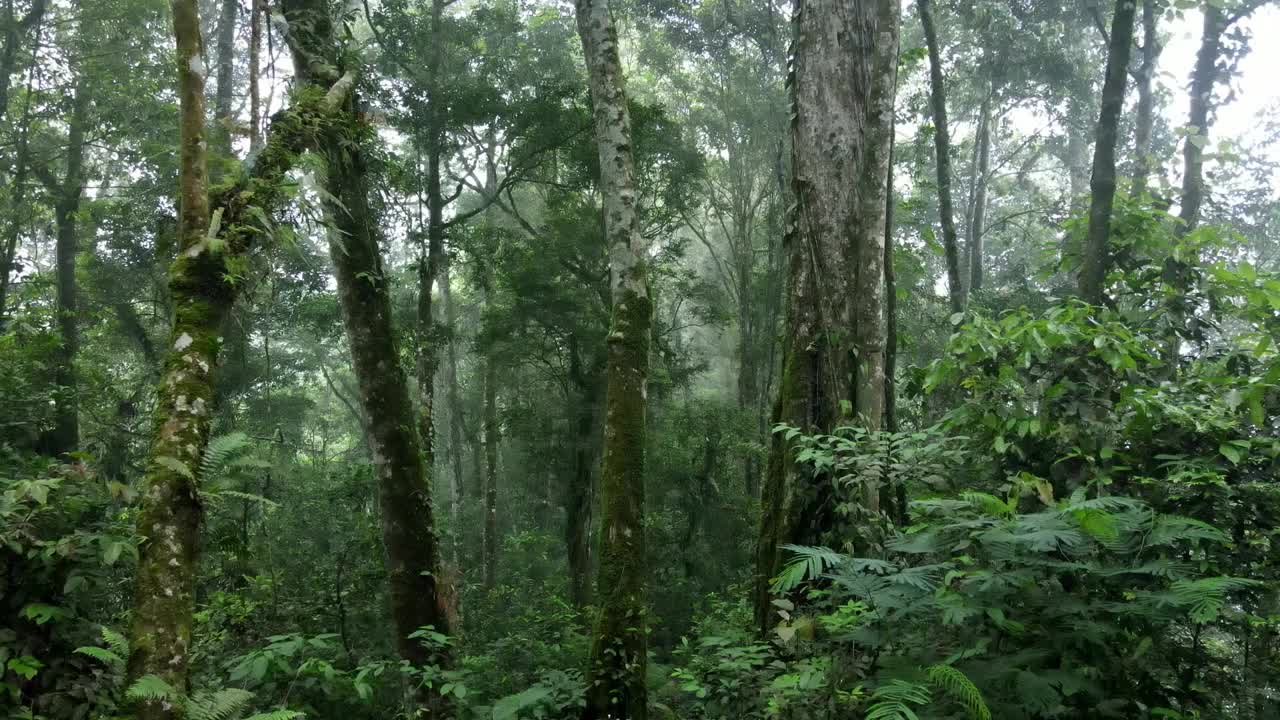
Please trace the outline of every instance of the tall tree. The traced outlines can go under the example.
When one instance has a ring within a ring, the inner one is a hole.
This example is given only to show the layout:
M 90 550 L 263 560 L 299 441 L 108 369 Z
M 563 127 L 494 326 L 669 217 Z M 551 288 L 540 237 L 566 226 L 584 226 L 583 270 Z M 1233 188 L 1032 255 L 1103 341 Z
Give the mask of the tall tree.
M 11 77 L 15 69 L 23 37 L 40 23 L 46 10 L 48 0 L 32 0 L 26 12 L 19 17 L 13 0 L 4 0 L 4 21 L 0 49 L 0 119 L 3 119 L 7 111 Z
M 1136 78 L 1138 95 L 1137 116 L 1135 122 L 1135 160 L 1131 190 L 1134 196 L 1141 196 L 1146 190 L 1151 168 L 1151 145 L 1155 119 L 1155 100 L 1153 87 L 1156 68 L 1161 49 L 1157 27 L 1159 0 L 1142 0 L 1143 13 L 1142 18 L 1143 39 L 1141 49 L 1143 59 Z
M 917 7 L 925 35 L 930 63 L 930 94 L 933 119 L 936 160 L 936 171 L 940 218 L 946 262 L 950 306 L 953 313 L 962 311 L 965 304 L 965 292 L 961 274 L 958 241 L 954 218 L 951 183 L 950 138 L 947 115 L 947 104 L 939 43 L 932 10 L 932 0 L 917 0 Z
M 983 240 L 986 212 L 992 138 L 994 87 L 985 97 L 980 108 L 980 114 L 976 147 L 975 180 L 972 186 L 972 199 L 967 242 L 969 258 L 969 292 L 975 292 L 982 289 L 984 276 L 984 259 Z
M 231 268 L 243 261 L 255 241 L 266 234 L 263 221 L 286 200 L 285 177 L 319 125 L 344 103 L 354 81 L 347 75 L 320 93 L 297 97 L 293 106 L 275 116 L 267 142 L 247 174 L 216 198 L 216 213 L 220 219 L 217 243 L 209 235 L 211 212 L 208 192 L 204 105 L 205 80 L 197 0 L 173 0 L 173 14 L 180 106 L 179 251 L 169 271 L 169 288 L 175 314 L 163 374 L 157 393 L 154 428 L 136 528 L 144 540 L 139 549 L 128 666 L 129 681 L 154 675 L 181 692 L 187 688 L 198 533 L 202 515 L 197 486 L 200 461 L 208 444 L 223 323 L 241 290 Z M 180 717 L 181 706 L 153 699 L 142 703 L 136 712 L 140 720 L 170 720 Z
M 363 144 L 370 141 L 371 129 L 361 114 L 359 98 L 353 93 L 341 106 L 339 119 L 319 132 L 316 142 L 325 167 L 322 182 L 327 192 L 325 205 L 329 244 L 343 318 L 362 405 L 368 418 L 376 473 L 392 613 L 399 654 L 417 668 L 444 661 L 436 651 L 410 635 L 426 625 L 446 634 L 450 631 L 444 598 L 447 590 L 440 582 L 441 558 L 434 523 L 429 477 L 407 379 L 399 359 L 388 286 L 380 248 L 382 233 L 379 216 L 369 200 L 373 170 Z M 283 5 L 288 41 L 302 85 L 322 88 L 354 72 L 336 41 L 334 25 L 326 0 L 286 0 Z M 432 713 L 446 712 L 436 688 L 418 687 L 419 700 Z
M 880 429 L 884 407 L 884 266 L 886 197 L 898 49 L 899 11 L 897 0 L 805 0 L 795 5 L 792 92 L 792 188 L 795 200 L 786 245 L 788 264 L 783 372 L 773 420 L 811 433 L 828 432 L 842 422 L 855 421 L 872 430 Z M 768 626 L 771 610 L 768 583 L 780 568 L 780 546 L 787 543 L 816 544 L 835 516 L 828 479 L 811 477 L 791 459 L 792 447 L 783 434 L 774 434 L 763 491 L 756 574 L 756 617 L 762 631 Z M 867 492 L 868 509 L 876 510 L 877 493 Z
M 605 240 L 609 252 L 612 308 L 608 341 L 604 454 L 601 482 L 601 544 L 597 586 L 601 611 L 594 630 L 589 669 L 590 683 L 584 717 L 588 720 L 617 717 L 639 720 L 647 719 L 645 585 L 644 476 L 649 352 L 653 305 L 648 284 L 648 246 L 641 233 L 630 118 L 617 37 L 608 0 L 576 0 L 576 18 L 587 68 L 599 165 Z
M 1083 300 L 1099 306 L 1104 300 L 1105 281 L 1109 265 L 1108 241 L 1116 184 L 1116 153 L 1119 119 L 1123 107 L 1136 11 L 1135 0 L 1117 0 L 1110 32 L 1108 56 L 1101 102 L 1101 112 L 1097 126 L 1091 184 L 1091 199 L 1087 233 L 1079 276 L 1079 291 Z

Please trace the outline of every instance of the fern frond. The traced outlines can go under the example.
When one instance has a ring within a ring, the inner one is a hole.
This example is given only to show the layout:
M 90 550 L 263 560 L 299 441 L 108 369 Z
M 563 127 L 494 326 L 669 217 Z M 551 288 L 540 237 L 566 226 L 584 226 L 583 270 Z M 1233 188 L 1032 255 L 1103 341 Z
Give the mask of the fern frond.
M 1240 578 L 1222 576 L 1192 580 L 1177 580 L 1171 586 L 1171 591 L 1178 604 L 1189 607 L 1189 615 L 1194 623 L 1205 623 L 1215 619 L 1226 602 L 1228 593 L 1262 585 L 1259 581 Z
M 131 700 L 138 701 L 165 701 L 176 702 L 181 699 L 181 693 L 160 677 L 153 675 L 146 675 L 141 677 L 130 686 L 126 692 L 126 697 Z
M 817 547 L 790 545 L 783 545 L 782 547 L 795 553 L 796 557 L 786 564 L 783 570 L 773 582 L 772 591 L 776 593 L 787 593 L 804 582 L 821 577 L 826 570 L 842 563 L 848 559 L 845 555 L 825 547 Z
M 129 643 L 123 634 L 103 626 L 100 631 L 102 639 L 110 650 L 120 657 L 128 657 L 129 653 Z
M 980 691 L 964 673 L 953 666 L 938 664 L 928 668 L 927 672 L 930 682 L 965 708 L 970 720 L 992 720 L 992 715 L 985 702 Z
M 220 473 L 234 456 L 249 445 L 249 438 L 244 432 L 234 432 L 211 439 L 201 459 L 199 476 L 202 482 L 206 481 Z
M 254 697 L 253 693 L 242 689 L 234 688 L 225 688 L 217 691 L 197 693 L 186 702 L 185 707 L 189 720 L 231 720 L 240 714 Z
M 110 667 L 114 670 L 119 670 L 123 668 L 125 662 L 123 658 L 115 653 L 108 649 L 94 646 L 86 646 L 77 648 L 73 651 L 78 654 L 82 654 L 93 658 L 102 662 Z
M 920 706 L 930 703 L 930 693 L 927 686 L 899 679 L 894 679 L 877 687 L 871 698 L 872 703 L 868 709 L 866 720 L 920 720 L 911 708 L 912 705 Z
M 207 492 L 202 494 L 203 498 L 216 500 L 221 499 L 227 499 L 240 500 L 260 504 L 267 510 L 274 510 L 280 507 L 279 503 L 259 495 L 231 490 L 222 490 L 214 492 Z

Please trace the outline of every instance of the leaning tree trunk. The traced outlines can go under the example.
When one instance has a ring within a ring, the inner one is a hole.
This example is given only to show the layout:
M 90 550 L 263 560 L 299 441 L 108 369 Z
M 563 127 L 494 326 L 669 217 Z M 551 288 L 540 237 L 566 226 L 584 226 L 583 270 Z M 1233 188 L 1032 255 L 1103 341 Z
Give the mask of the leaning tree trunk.
M 869 429 L 879 430 L 884 409 L 884 293 L 885 213 L 898 43 L 899 13 L 897 0 L 801 0 L 794 10 L 795 46 L 792 77 L 792 217 L 785 241 L 788 261 L 783 371 L 773 419 L 807 433 L 825 432 L 854 419 Z M 756 619 L 762 632 L 770 625 L 770 580 L 780 568 L 782 544 L 817 544 L 834 521 L 834 500 L 829 479 L 813 479 L 790 458 L 794 448 L 782 434 L 774 434 L 763 490 L 755 585 Z M 866 493 L 870 510 L 878 504 L 876 492 Z
M 939 44 L 933 18 L 931 0 L 918 0 L 917 7 L 924 30 L 930 63 L 931 104 L 935 130 L 936 173 L 939 201 L 939 209 L 947 271 L 950 305 L 953 313 L 962 311 L 965 304 L 965 293 L 961 273 L 957 234 L 955 226 L 951 188 L 950 139 L 948 125 L 944 79 L 941 63 Z
M 424 462 L 408 381 L 399 360 L 387 281 L 380 250 L 381 220 L 370 202 L 370 166 L 362 145 L 373 133 L 364 120 L 354 93 L 341 107 L 337 118 L 316 136 L 323 163 L 330 250 L 342 313 L 362 405 L 368 418 L 377 482 L 392 615 L 400 655 L 416 668 L 443 662 L 442 648 L 429 646 L 410 636 L 427 625 L 444 634 L 450 631 L 446 603 L 447 589 L 437 582 L 441 569 L 440 550 L 435 531 L 428 470 Z M 337 44 L 326 0 L 286 0 L 283 4 L 295 66 L 303 89 L 317 88 L 340 75 L 344 56 Z M 434 688 L 418 688 L 419 699 L 431 713 L 445 716 L 445 704 Z
M 230 281 L 231 267 L 243 261 L 255 241 L 266 234 L 260 222 L 286 201 L 285 177 L 322 122 L 343 102 L 353 83 L 351 76 L 343 77 L 326 92 L 295 96 L 294 104 L 273 118 L 269 139 L 248 173 L 215 199 L 220 230 L 217 244 L 208 237 L 210 218 L 205 149 L 203 65 L 199 62 L 201 43 L 196 0 L 174 0 L 180 111 L 180 250 L 169 271 L 169 285 L 175 319 L 157 397 L 154 427 L 137 524 L 138 534 L 145 539 L 139 550 L 127 677 L 131 683 L 145 676 L 156 676 L 181 692 L 187 688 L 198 533 L 201 516 L 197 485 L 200 461 L 208 442 L 222 324 L 239 293 L 240 285 Z M 181 708 L 175 703 L 148 700 L 136 708 L 138 720 L 172 720 L 180 717 Z
M 587 720 L 614 717 L 643 720 L 647 717 L 645 583 L 644 478 L 648 372 L 652 306 L 647 276 L 648 247 L 640 231 L 630 120 L 617 39 L 608 0 L 576 0 L 576 18 L 587 67 L 600 171 L 605 237 L 610 260 L 612 311 L 608 339 L 604 455 L 601 477 L 601 543 L 597 585 L 600 613 L 594 632 L 589 668 L 590 682 L 584 716 Z
M 1104 301 L 1105 279 L 1109 265 L 1108 241 L 1116 184 L 1116 151 L 1119 117 L 1123 107 L 1136 10 L 1134 0 L 1117 0 L 1110 35 L 1108 57 L 1101 102 L 1101 112 L 1097 127 L 1091 185 L 1092 194 L 1087 235 L 1079 278 L 1079 289 L 1082 300 L 1099 306 Z

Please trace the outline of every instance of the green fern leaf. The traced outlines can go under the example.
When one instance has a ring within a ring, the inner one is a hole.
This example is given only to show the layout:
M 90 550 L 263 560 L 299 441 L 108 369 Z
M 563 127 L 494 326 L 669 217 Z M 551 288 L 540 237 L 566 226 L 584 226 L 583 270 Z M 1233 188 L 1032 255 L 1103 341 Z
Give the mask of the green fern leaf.
M 73 652 L 88 656 L 98 660 L 110 666 L 114 669 L 118 669 L 124 665 L 124 659 L 115 653 L 108 649 L 94 646 L 77 647 Z
M 228 688 L 210 692 L 199 692 L 186 702 L 185 707 L 189 720 L 230 720 L 239 715 L 254 697 L 253 693 L 238 688 Z
M 828 548 L 791 545 L 783 545 L 782 547 L 795 553 L 796 557 L 789 562 L 772 584 L 772 592 L 777 593 L 787 593 L 807 580 L 812 580 L 822 576 L 826 570 L 842 563 L 847 560 L 846 556 Z
M 297 720 L 306 717 L 304 713 L 297 711 L 285 709 L 279 709 L 269 712 L 256 714 L 245 719 L 248 720 Z
M 992 720 L 992 715 L 985 702 L 980 691 L 964 673 L 952 666 L 939 664 L 928 668 L 927 673 L 931 682 L 963 707 L 971 720 Z
M 145 675 L 133 683 L 126 692 L 126 697 L 131 700 L 138 701 L 166 701 L 175 702 L 181 699 L 181 693 L 160 677 L 153 675 Z

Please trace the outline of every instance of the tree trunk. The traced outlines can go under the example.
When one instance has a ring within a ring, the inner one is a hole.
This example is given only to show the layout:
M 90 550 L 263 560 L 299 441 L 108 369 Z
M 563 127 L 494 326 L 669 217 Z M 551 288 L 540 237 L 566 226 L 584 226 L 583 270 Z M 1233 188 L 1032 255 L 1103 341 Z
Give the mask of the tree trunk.
M 431 647 L 409 636 L 427 625 L 444 634 L 450 633 L 444 589 L 438 581 L 441 569 L 440 550 L 435 533 L 428 468 L 424 464 L 408 382 L 399 359 L 387 280 L 380 251 L 381 221 L 370 205 L 370 169 L 360 141 L 373 133 L 362 121 L 358 99 L 352 94 L 340 108 L 338 118 L 318 134 L 317 145 L 325 167 L 323 182 L 328 194 L 325 205 L 330 226 L 329 241 L 341 308 L 362 403 L 369 420 L 382 520 L 382 531 L 393 619 L 400 655 L 416 668 L 445 662 L 441 647 Z M 283 5 L 295 67 L 302 87 L 315 87 L 341 74 L 343 54 L 335 42 L 334 28 L 326 0 L 286 0 Z M 430 714 L 444 716 L 446 705 L 433 688 L 417 688 L 417 695 Z
M 981 290 L 983 285 L 984 261 L 983 238 L 987 200 L 987 192 L 990 161 L 992 132 L 992 97 L 990 95 L 982 102 L 977 142 L 977 160 L 972 212 L 968 240 L 970 267 L 969 293 Z
M 595 467 L 598 460 L 599 438 L 599 401 L 602 366 L 593 362 L 588 369 L 584 365 L 576 335 L 572 335 L 569 340 L 570 378 L 578 394 L 569 396 L 568 411 L 570 423 L 574 429 L 573 472 L 568 485 L 565 500 L 566 522 L 565 538 L 570 577 L 570 596 L 576 608 L 584 609 L 592 602 L 591 567 L 591 523 L 595 481 Z
M 783 370 L 773 419 L 807 433 L 826 432 L 854 418 L 873 431 L 881 427 L 884 404 L 884 262 L 888 175 L 900 12 L 896 0 L 801 0 L 794 9 L 795 45 L 792 79 L 792 187 L 795 200 L 786 245 L 788 264 Z M 816 544 L 835 519 L 829 479 L 812 480 L 789 458 L 793 448 L 782 433 L 774 435 L 762 496 L 762 514 L 755 583 L 756 618 L 762 633 L 769 627 L 771 614 L 769 582 L 779 569 L 781 544 Z M 867 503 L 873 511 L 878 504 L 878 493 L 868 492 Z
M 432 291 L 443 262 L 444 246 L 444 199 L 441 189 L 441 168 L 443 157 L 443 117 L 440 111 L 439 70 L 441 61 L 443 0 L 432 0 L 430 40 L 431 49 L 426 67 L 428 118 L 426 137 L 427 162 L 426 197 L 428 212 L 426 235 L 426 252 L 420 254 L 418 268 L 418 290 L 416 340 L 416 378 L 421 404 L 419 411 L 419 426 L 428 470 L 434 470 L 435 448 L 434 416 L 435 378 L 439 365 L 440 333 L 432 312 Z
M 615 29 L 608 0 L 576 0 L 576 19 L 586 61 L 599 162 L 605 238 L 610 262 L 612 311 L 608 338 L 604 454 L 601 476 L 602 510 L 600 557 L 597 584 L 601 609 L 594 632 L 589 668 L 590 681 L 584 718 L 588 720 L 617 717 L 639 720 L 647 719 L 646 583 L 646 547 L 644 521 L 644 476 L 647 401 L 646 394 L 653 307 L 647 280 L 648 247 L 640 231 L 630 120 Z
M 321 95 L 297 98 L 293 107 L 275 116 L 268 142 L 248 174 L 218 198 L 222 242 L 214 248 L 206 237 L 210 220 L 205 148 L 203 63 L 196 0 L 174 0 L 174 12 L 180 111 L 180 249 L 168 275 L 175 316 L 163 376 L 157 392 L 156 414 L 137 525 L 138 534 L 146 540 L 139 549 L 128 671 L 129 683 L 153 674 L 183 692 L 187 686 L 197 542 L 201 513 L 196 484 L 200 460 L 208 443 L 222 325 L 241 287 L 229 280 L 229 264 L 243 260 L 257 238 L 266 234 L 259 218 L 268 217 L 287 199 L 282 187 L 287 173 L 322 121 L 344 100 L 352 85 L 350 75 Z M 182 710 L 172 703 L 149 700 L 136 709 L 139 720 L 173 720 Z
M 233 76 L 235 61 L 234 47 L 236 23 L 240 0 L 221 0 L 221 15 L 218 27 L 217 50 L 218 63 L 216 72 L 214 129 L 211 147 L 215 153 L 215 168 L 231 157 L 234 123 L 232 106 L 233 92 Z M 211 172 L 213 182 L 217 183 L 219 172 Z
M 47 6 L 46 0 L 33 0 L 27 13 L 19 19 L 15 13 L 12 0 L 5 0 L 5 16 L 3 44 L 0 48 L 0 121 L 4 118 L 7 111 L 10 82 L 23 35 L 37 25 L 42 19 Z
M 496 408 L 496 388 L 497 382 L 496 363 L 491 354 L 484 358 L 484 429 L 485 478 L 484 483 L 484 526 L 483 549 L 484 580 L 486 588 L 494 588 L 496 581 L 496 568 L 498 552 L 497 493 L 498 435 L 499 431 Z
M 38 29 L 32 53 L 32 64 L 27 75 L 27 93 L 24 99 L 23 110 L 16 147 L 11 202 L 4 244 L 0 249 L 0 332 L 6 327 L 8 316 L 7 296 L 15 266 L 19 242 L 25 217 L 24 209 L 26 186 L 30 160 L 29 141 L 31 110 L 35 73 L 35 62 L 39 47 L 39 31 Z M 0 118 L 4 110 L 4 105 L 0 103 Z M 7 74 L 2 80 L 7 83 Z
M 1157 30 L 1157 0 L 1143 0 L 1143 40 L 1142 51 L 1143 61 L 1137 80 L 1138 101 L 1135 125 L 1135 162 L 1131 190 L 1133 197 L 1141 197 L 1146 191 L 1151 168 L 1152 139 L 1155 116 L 1155 103 L 1153 85 L 1156 65 L 1161 51 Z
M 961 277 L 958 242 L 954 219 L 951 184 L 950 139 L 948 126 L 944 80 L 940 56 L 940 50 L 933 18 L 931 0 L 918 0 L 917 5 L 926 40 L 930 62 L 930 76 L 931 104 L 935 130 L 936 173 L 939 199 L 939 209 L 947 271 L 950 306 L 953 313 L 962 312 L 965 304 L 965 291 Z
M 1089 213 L 1088 231 L 1079 278 L 1079 290 L 1083 301 L 1099 306 L 1104 300 L 1105 280 L 1109 265 L 1108 239 L 1116 184 L 1116 151 L 1119 117 L 1123 107 L 1135 18 L 1134 0 L 1117 0 L 1110 35 L 1107 66 L 1102 94 L 1101 111 L 1097 127 L 1091 185 L 1092 196 Z
M 55 193 L 56 254 L 56 314 L 60 340 L 54 361 L 54 380 L 56 387 L 54 425 L 47 444 L 49 454 L 62 455 L 74 451 L 79 446 L 78 393 L 74 366 L 79 347 L 78 308 L 76 269 L 79 237 L 77 223 L 84 183 L 83 166 L 88 107 L 90 98 L 86 79 L 81 75 L 76 83 L 72 114 L 68 127 L 66 175 L 50 190 Z
M 250 0 L 250 25 L 249 70 L 249 108 L 250 154 L 255 156 L 261 146 L 261 103 L 260 80 L 260 58 L 262 39 L 262 19 L 265 14 L 265 0 Z
M 1202 37 L 1191 81 L 1190 94 L 1189 134 L 1183 146 L 1184 166 L 1179 217 L 1181 221 L 1180 232 L 1185 234 L 1195 229 L 1199 222 L 1204 195 L 1203 170 L 1204 149 L 1208 136 L 1214 89 L 1219 73 L 1217 65 L 1221 51 L 1221 40 L 1227 24 L 1222 9 L 1207 3 L 1204 9 Z
M 453 521 L 453 559 L 455 567 L 459 564 L 462 514 L 462 507 L 465 491 L 463 468 L 463 451 L 462 426 L 464 421 L 457 370 L 457 340 L 455 334 L 455 310 L 453 306 L 450 273 L 450 261 L 447 254 L 441 267 L 440 287 L 447 334 L 445 381 L 450 414 L 449 433 L 449 458 L 451 470 L 451 517 Z

